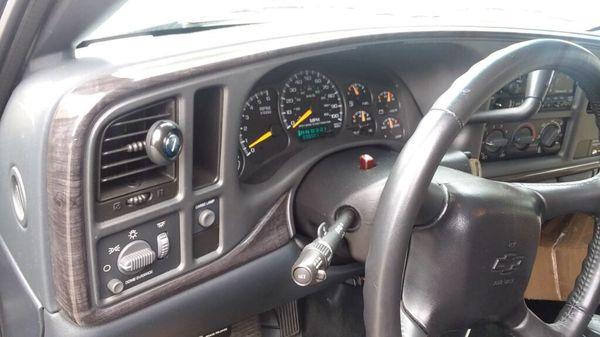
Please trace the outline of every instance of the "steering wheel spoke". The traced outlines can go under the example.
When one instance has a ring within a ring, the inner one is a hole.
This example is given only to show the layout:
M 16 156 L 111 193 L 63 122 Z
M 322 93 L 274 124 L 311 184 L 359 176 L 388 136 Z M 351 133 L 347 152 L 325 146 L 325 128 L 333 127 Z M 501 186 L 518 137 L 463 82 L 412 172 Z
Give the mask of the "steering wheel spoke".
M 550 324 L 544 322 L 528 309 L 524 302 L 514 313 L 514 314 L 505 319 L 502 325 L 512 336 L 519 337 L 543 337 L 564 336 L 561 332 L 556 329 L 554 325 Z
M 548 220 L 557 216 L 570 214 L 578 212 L 590 213 L 596 215 L 600 213 L 600 178 L 595 177 L 584 180 L 572 182 L 554 183 L 540 183 L 516 184 L 532 191 L 539 195 L 543 203 L 543 216 L 544 220 Z

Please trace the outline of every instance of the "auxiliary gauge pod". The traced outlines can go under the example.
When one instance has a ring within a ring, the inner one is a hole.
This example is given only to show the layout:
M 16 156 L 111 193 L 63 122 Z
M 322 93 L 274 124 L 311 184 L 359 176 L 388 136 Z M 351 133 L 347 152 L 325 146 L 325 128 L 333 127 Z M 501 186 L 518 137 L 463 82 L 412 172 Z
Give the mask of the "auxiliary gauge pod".
M 344 237 L 347 231 L 353 224 L 356 218 L 355 211 L 348 207 L 344 207 L 339 209 L 336 221 L 325 230 L 323 224 L 319 229 L 319 234 L 317 238 L 309 244 L 304 247 L 297 260 L 292 267 L 292 278 L 296 284 L 303 287 L 319 283 L 326 279 L 326 270 L 330 265 L 335 250 Z

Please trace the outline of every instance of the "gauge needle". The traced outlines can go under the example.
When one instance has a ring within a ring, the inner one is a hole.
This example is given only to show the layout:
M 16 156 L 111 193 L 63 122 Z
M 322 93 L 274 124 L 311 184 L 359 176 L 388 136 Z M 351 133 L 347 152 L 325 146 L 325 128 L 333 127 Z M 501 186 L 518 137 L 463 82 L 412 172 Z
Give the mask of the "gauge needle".
M 391 92 L 388 91 L 387 94 L 387 102 L 390 103 L 391 101 Z
M 307 119 L 307 118 L 311 116 L 313 112 L 311 108 L 309 108 L 297 121 L 293 123 L 292 128 L 296 128 L 298 126 Z
M 359 96 L 360 93 L 357 87 L 358 86 L 352 86 L 354 92 L 356 96 Z
M 390 129 L 393 128 L 394 128 L 394 124 L 392 120 L 390 120 L 392 119 L 388 120 L 388 124 Z
M 361 119 L 363 123 L 366 122 L 366 114 L 363 110 L 363 112 L 361 112 Z
M 249 148 L 253 148 L 257 145 L 273 136 L 273 135 L 272 131 L 268 131 L 263 134 L 257 139 L 249 145 Z

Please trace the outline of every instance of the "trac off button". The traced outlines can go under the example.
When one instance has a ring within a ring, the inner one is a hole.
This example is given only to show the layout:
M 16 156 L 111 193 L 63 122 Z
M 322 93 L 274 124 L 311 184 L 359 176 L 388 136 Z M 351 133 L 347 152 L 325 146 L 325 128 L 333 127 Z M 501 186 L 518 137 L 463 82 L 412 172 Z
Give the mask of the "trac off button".
M 208 228 L 214 224 L 216 217 L 215 212 L 209 209 L 205 209 L 200 212 L 197 219 L 199 225 L 205 228 Z

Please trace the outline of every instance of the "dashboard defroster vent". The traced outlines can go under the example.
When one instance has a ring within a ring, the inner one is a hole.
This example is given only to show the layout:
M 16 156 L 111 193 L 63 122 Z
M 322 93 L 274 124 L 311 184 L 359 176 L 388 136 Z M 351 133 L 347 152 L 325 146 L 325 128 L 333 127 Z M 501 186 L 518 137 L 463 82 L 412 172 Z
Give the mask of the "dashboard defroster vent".
M 100 140 L 97 172 L 98 180 L 98 201 L 102 202 L 133 193 L 158 185 L 175 181 L 175 162 L 164 165 L 158 165 L 151 161 L 146 152 L 146 139 L 148 131 L 154 123 L 160 120 L 169 120 L 174 121 L 175 115 L 175 102 L 172 98 L 136 110 L 114 120 L 104 129 Z

